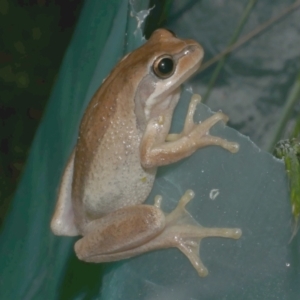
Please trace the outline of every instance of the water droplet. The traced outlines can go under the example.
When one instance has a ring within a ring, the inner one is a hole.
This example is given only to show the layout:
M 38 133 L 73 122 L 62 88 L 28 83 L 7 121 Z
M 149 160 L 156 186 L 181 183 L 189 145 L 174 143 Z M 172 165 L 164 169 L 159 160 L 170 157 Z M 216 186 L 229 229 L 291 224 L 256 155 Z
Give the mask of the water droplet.
M 219 189 L 212 189 L 209 194 L 209 196 L 211 200 L 215 200 L 219 194 Z

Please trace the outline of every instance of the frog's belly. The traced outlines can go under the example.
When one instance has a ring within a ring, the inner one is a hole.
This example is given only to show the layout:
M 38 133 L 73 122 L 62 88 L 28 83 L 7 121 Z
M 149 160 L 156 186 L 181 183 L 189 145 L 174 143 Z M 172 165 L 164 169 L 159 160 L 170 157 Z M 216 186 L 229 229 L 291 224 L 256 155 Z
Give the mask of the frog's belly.
M 96 172 L 90 172 L 90 177 L 85 186 L 82 199 L 84 210 L 87 215 L 87 218 L 96 218 L 126 206 L 129 206 L 143 203 L 151 191 L 155 177 L 156 172 L 156 168 L 145 170 L 141 167 L 140 162 L 133 159 L 127 159 L 121 160 L 117 163 L 111 160 L 116 158 L 115 156 L 111 158 L 109 165 L 105 164 L 105 168 L 98 164 L 92 169 L 99 170 Z

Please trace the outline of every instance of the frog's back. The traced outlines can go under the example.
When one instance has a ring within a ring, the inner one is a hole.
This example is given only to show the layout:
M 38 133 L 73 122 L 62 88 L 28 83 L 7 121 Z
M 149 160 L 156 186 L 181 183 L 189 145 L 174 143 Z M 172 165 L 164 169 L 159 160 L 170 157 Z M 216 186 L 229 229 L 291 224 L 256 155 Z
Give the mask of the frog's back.
M 74 174 L 72 186 L 72 200 L 76 220 L 85 220 L 103 215 L 123 206 L 136 204 L 144 201 L 151 189 L 155 174 L 155 170 L 145 171 L 140 164 L 139 146 L 142 135 L 142 131 L 138 128 L 135 113 L 134 97 L 138 82 L 131 79 L 132 72 L 126 75 L 129 66 L 121 61 L 107 78 L 90 102 L 82 120 L 76 149 L 74 165 Z
M 72 185 L 72 197 L 75 219 L 84 222 L 100 216 L 127 205 L 132 205 L 143 202 L 149 193 L 152 187 L 156 170 L 155 168 L 144 170 L 140 163 L 140 143 L 149 115 L 149 108 L 148 101 L 156 89 L 164 88 L 161 78 L 156 77 L 153 73 L 153 65 L 157 58 L 167 54 L 185 55 L 187 45 L 186 41 L 178 39 L 171 33 L 165 30 L 157 30 L 145 44 L 121 60 L 106 79 L 91 101 L 82 120 L 74 161 L 74 173 Z M 186 67 L 182 63 L 182 68 Z

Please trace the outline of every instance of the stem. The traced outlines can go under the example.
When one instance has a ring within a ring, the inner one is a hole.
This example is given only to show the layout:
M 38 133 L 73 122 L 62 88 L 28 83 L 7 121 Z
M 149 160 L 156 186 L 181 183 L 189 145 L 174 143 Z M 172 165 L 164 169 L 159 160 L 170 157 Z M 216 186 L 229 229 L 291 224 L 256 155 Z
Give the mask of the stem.
M 288 121 L 295 104 L 300 97 L 300 70 L 297 75 L 296 79 L 292 87 L 282 112 L 280 116 L 280 120 L 279 121 L 272 137 L 269 144 L 268 148 L 267 148 L 269 152 L 273 152 L 272 151 L 275 145 L 278 141 L 282 135 L 282 133 Z
M 281 13 L 255 28 L 255 29 L 241 38 L 236 42 L 211 59 L 204 63 L 200 68 L 199 72 L 203 71 L 221 59 L 228 54 L 240 47 L 251 39 L 255 36 L 259 34 L 263 31 L 270 27 L 272 24 L 286 16 L 290 13 L 294 11 L 299 8 L 300 4 L 300 0 L 298 0 L 289 6 L 281 12 Z
M 238 38 L 238 37 L 252 10 L 257 1 L 258 0 L 249 0 L 245 10 L 244 11 L 239 23 L 230 41 L 228 46 L 230 46 L 234 44 Z M 203 103 L 207 102 L 207 100 L 214 85 L 218 77 L 220 72 L 224 65 L 226 58 L 227 54 L 220 60 L 215 70 L 214 71 L 208 86 L 208 88 L 204 96 L 202 101 Z

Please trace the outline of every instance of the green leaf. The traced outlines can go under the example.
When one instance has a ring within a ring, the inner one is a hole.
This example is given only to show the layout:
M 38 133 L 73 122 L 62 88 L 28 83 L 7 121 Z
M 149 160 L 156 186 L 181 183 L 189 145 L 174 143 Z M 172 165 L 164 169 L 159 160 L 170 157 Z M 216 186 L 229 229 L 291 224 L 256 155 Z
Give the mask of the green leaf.
M 137 46 L 139 40 L 131 37 L 136 28 L 128 1 L 90 1 L 84 7 L 73 38 L 66 55 L 46 112 L 35 139 L 25 172 L 0 238 L 0 299 L 7 299 L 246 299 L 297 299 L 300 274 L 297 262 L 300 251 L 297 237 L 289 244 L 291 233 L 288 184 L 283 162 L 261 150 L 248 138 L 234 130 L 217 123 L 210 133 L 240 143 L 240 151 L 235 155 L 217 147 L 208 147 L 197 152 L 189 158 L 171 166 L 160 168 L 155 185 L 146 203 L 152 204 L 155 194 L 163 195 L 162 209 L 167 212 L 173 209 L 186 189 L 193 189 L 197 195 L 187 208 L 198 222 L 206 227 L 240 227 L 244 233 L 239 240 L 208 238 L 201 241 L 201 257 L 209 272 L 208 278 L 200 278 L 186 258 L 176 249 L 169 249 L 153 252 L 121 262 L 106 264 L 85 264 L 76 259 L 72 248 L 75 240 L 71 238 L 55 237 L 50 231 L 49 226 L 55 203 L 57 187 L 66 161 L 76 141 L 78 125 L 85 107 L 102 80 L 118 60 L 128 51 Z M 295 12 L 283 21 L 275 25 L 231 55 L 226 61 L 212 90 L 208 105 L 215 110 L 221 109 L 230 116 L 231 125 L 248 135 L 262 147 L 266 146 L 275 121 L 274 112 L 279 113 L 299 69 L 298 32 L 292 28 L 299 28 L 299 13 Z M 200 42 L 206 51 L 207 59 L 222 51 L 231 38 L 248 1 L 174 1 L 168 25 L 180 37 L 193 38 Z M 251 30 L 280 11 L 286 3 L 269 1 L 258 1 L 249 18 L 242 34 Z M 172 131 L 180 131 L 186 113 L 190 95 L 185 92 L 175 113 Z M 204 94 L 213 71 L 211 67 L 188 84 L 198 93 Z M 195 120 L 204 120 L 213 113 L 205 105 L 199 105 Z M 219 196 L 213 201 L 209 196 L 213 189 L 219 189 Z
M 48 106 L 35 138 L 25 171 L 0 237 L 0 268 L 2 272 L 0 282 L 0 299 L 81 299 L 85 297 L 90 298 L 97 293 L 101 278 L 102 265 L 88 265 L 78 261 L 75 257 L 72 248 L 75 239 L 56 237 L 52 234 L 49 226 L 56 199 L 57 189 L 67 158 L 75 144 L 77 136 L 77 129 L 85 107 L 98 87 L 119 59 L 126 53 L 137 46 L 137 42 L 141 38 L 130 38 L 136 28 L 136 19 L 130 16 L 130 7 L 128 1 L 113 0 L 108 2 L 104 1 L 89 1 L 83 8 L 72 40 L 67 51 Z

